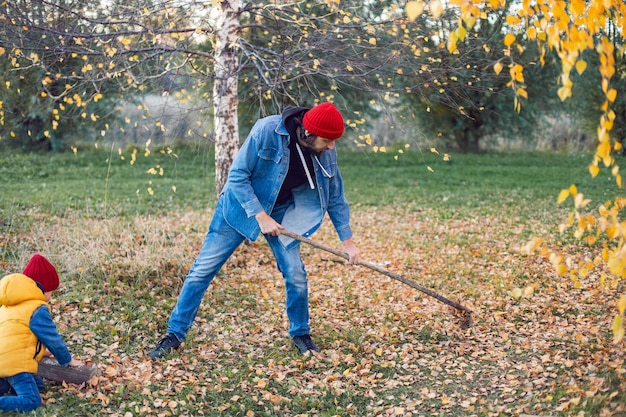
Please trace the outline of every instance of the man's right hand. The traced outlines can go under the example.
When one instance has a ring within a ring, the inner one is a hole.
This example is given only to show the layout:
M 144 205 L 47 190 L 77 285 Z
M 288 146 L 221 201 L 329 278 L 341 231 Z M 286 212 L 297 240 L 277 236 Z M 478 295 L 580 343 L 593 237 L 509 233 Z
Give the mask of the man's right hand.
M 281 225 L 265 212 L 261 212 L 257 214 L 256 213 L 255 217 L 260 227 L 262 233 L 266 235 L 279 236 L 280 234 L 280 230 L 284 229 L 282 225 Z

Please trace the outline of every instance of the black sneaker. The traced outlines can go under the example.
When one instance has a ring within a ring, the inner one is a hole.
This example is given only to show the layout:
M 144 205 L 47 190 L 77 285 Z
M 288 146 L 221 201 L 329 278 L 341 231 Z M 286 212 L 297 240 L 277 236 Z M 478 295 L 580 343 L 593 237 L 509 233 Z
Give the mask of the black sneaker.
M 306 335 L 296 336 L 292 338 L 293 342 L 301 354 L 305 354 L 309 352 L 320 352 L 320 350 L 311 338 L 309 334 L 304 334 Z
M 164 338 L 160 340 L 154 350 L 147 354 L 152 360 L 166 356 L 179 348 L 181 343 L 174 334 L 167 334 Z

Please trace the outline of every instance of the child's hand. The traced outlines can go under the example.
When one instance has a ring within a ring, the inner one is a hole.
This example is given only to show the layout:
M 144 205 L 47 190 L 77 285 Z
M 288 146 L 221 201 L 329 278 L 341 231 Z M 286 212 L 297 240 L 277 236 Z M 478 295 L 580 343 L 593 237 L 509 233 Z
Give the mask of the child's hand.
M 85 365 L 83 362 L 77 359 L 72 358 L 71 362 L 68 365 L 68 366 L 73 367 L 81 367 Z
M 46 348 L 45 352 L 44 353 L 44 357 L 53 357 L 53 354 Z

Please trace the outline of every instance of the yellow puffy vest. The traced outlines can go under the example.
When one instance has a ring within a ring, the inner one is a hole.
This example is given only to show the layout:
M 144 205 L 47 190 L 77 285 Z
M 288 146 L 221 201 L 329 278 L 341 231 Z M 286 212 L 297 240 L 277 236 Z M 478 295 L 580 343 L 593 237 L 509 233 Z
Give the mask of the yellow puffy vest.
M 31 330 L 29 325 L 31 317 L 35 310 L 43 305 L 47 305 L 45 297 L 42 291 L 32 279 L 22 274 L 12 274 L 0 279 L 0 377 L 10 377 L 22 372 L 38 373 L 38 363 L 44 355 L 45 349 Z

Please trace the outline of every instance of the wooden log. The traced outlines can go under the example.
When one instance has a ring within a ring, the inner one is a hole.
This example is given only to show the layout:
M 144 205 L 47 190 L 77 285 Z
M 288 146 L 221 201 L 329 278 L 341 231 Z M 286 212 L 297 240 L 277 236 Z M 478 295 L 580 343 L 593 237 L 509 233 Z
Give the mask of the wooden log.
M 63 383 L 82 384 L 88 382 L 93 376 L 97 374 L 97 368 L 88 366 L 74 367 L 61 367 L 56 360 L 51 358 L 44 358 L 39 362 L 38 375 L 47 380 L 58 383 Z

